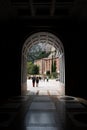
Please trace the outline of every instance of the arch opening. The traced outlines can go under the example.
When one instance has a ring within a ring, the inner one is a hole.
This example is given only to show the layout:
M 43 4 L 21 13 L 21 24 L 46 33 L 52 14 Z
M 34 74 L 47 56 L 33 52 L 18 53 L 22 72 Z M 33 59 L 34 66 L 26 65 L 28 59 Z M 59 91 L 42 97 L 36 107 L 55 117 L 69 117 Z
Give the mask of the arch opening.
M 62 91 L 60 95 L 65 95 L 65 57 L 64 48 L 62 43 L 58 37 L 51 33 L 47 32 L 39 32 L 35 33 L 28 37 L 24 43 L 22 50 L 21 63 L 21 93 L 22 95 L 27 93 L 28 89 L 27 78 L 27 55 L 33 46 L 37 45 L 41 43 L 43 46 L 43 44 L 45 45 L 49 45 L 56 49 L 58 59 L 59 61 L 59 70 L 58 68 L 57 73 L 59 73 L 59 81 L 63 87 Z M 42 75 L 44 73 L 43 71 Z

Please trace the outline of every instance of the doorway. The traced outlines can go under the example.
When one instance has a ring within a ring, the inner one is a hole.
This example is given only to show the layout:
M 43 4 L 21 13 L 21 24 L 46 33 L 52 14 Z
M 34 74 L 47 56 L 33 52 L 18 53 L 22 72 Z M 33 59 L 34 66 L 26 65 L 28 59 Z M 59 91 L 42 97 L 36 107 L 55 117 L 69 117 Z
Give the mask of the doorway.
M 36 33 L 35 33 L 28 37 L 24 43 L 22 50 L 22 54 L 21 61 L 22 59 L 21 66 L 21 93 L 23 94 L 27 93 L 30 89 L 29 89 L 31 86 L 31 82 L 28 81 L 27 64 L 28 55 L 34 47 L 39 45 L 46 49 L 48 45 L 53 49 L 54 47 L 54 54 L 56 51 L 56 57 L 54 57 L 52 56 L 54 55 L 52 51 L 51 51 L 52 53 L 50 58 L 48 57 L 44 57 L 46 58 L 39 59 L 42 63 L 44 60 L 44 63 L 45 69 L 40 69 L 40 72 L 38 72 L 42 75 L 40 76 L 45 75 L 46 75 L 47 71 L 48 71 L 47 68 L 46 63 L 48 62 L 47 60 L 51 59 L 50 61 L 49 61 L 52 67 L 52 58 L 53 60 L 57 57 L 59 62 L 56 68 L 57 75 L 58 75 L 55 79 L 56 83 L 55 86 L 58 86 L 56 85 L 61 84 L 62 92 L 61 91 L 60 95 L 65 95 L 65 57 L 63 44 L 59 38 L 55 35 L 49 32 L 38 32 Z M 41 88 L 36 89 L 38 90 L 35 90 L 33 94 L 37 93 L 41 91 Z M 53 84 L 54 86 L 54 80 L 50 80 L 49 86 Z M 45 84 L 46 87 L 49 84 Z M 36 64 L 38 65 L 38 61 Z M 49 91 L 46 92 L 49 93 Z M 36 59 L 34 62 L 35 63 Z M 39 86 L 41 87 L 41 85 Z M 40 67 L 40 64 L 39 65 Z M 46 88 L 45 89 L 46 91 Z M 48 88 L 47 89 L 48 91 Z

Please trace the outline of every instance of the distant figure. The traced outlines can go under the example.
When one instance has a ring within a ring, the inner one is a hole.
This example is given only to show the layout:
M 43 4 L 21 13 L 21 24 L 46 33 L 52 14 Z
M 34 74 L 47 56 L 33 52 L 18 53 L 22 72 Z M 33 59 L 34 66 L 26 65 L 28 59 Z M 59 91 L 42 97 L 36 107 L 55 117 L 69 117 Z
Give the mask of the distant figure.
M 49 78 L 47 75 L 47 83 L 49 79 Z
M 36 87 L 38 87 L 39 81 L 39 77 L 36 77 Z
M 33 87 L 35 87 L 35 75 L 34 77 L 33 75 L 32 80 Z
M 43 79 L 45 82 L 46 77 L 44 75 Z

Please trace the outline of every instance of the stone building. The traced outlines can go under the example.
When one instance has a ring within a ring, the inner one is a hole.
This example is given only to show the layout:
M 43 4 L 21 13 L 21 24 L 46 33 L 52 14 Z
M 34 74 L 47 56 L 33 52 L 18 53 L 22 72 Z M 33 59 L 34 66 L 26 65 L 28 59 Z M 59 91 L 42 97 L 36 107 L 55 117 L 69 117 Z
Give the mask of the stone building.
M 52 61 L 52 58 L 43 58 L 41 59 L 35 60 L 34 65 L 35 63 L 38 67 L 39 65 L 39 73 L 42 74 L 46 74 L 47 71 L 50 71 L 51 74 Z M 56 72 L 59 72 L 59 57 L 55 57 L 54 59 L 53 57 L 53 63 L 55 60 L 56 64 Z

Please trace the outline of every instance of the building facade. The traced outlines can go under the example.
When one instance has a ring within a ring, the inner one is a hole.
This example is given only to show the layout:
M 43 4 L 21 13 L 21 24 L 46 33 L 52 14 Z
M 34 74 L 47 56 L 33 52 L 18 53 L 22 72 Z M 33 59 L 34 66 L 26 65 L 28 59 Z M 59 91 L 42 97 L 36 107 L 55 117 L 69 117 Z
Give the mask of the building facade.
M 35 60 L 34 64 L 38 66 L 39 66 L 39 73 L 42 74 L 46 74 L 47 71 L 50 71 L 51 74 L 52 69 L 51 71 L 52 63 L 52 58 L 43 58 L 41 59 Z M 59 57 L 54 57 L 53 60 L 53 62 L 57 63 L 56 64 L 56 72 L 59 72 Z

